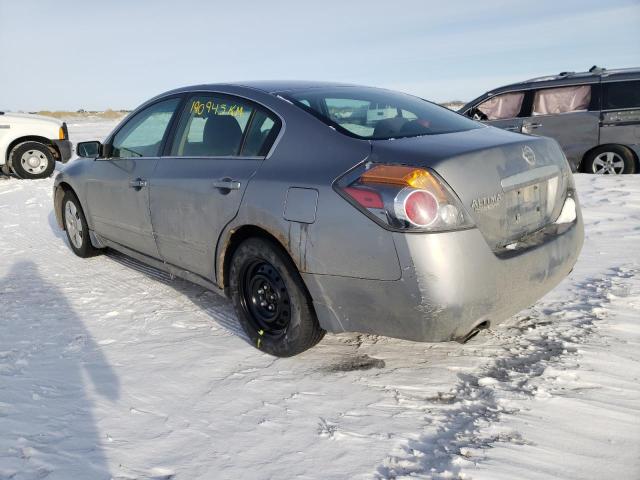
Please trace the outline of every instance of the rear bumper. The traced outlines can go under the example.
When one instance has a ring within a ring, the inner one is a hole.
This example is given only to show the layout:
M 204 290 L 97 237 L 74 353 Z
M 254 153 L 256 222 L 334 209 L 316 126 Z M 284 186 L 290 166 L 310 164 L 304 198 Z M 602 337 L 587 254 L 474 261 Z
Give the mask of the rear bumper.
M 358 279 L 325 275 L 302 274 L 311 294 L 321 326 L 330 332 L 351 331 L 376 334 L 418 341 L 445 341 L 462 337 L 485 320 L 495 325 L 534 303 L 566 277 L 576 263 L 584 238 L 582 218 L 579 212 L 578 217 L 565 232 L 538 246 L 509 257 L 498 257 L 491 250 L 478 229 L 438 234 L 393 234 L 403 274 L 399 281 L 385 281 Z
M 53 145 L 55 146 L 58 151 L 60 155 L 59 161 L 62 163 L 67 163 L 72 155 L 72 145 L 71 141 L 67 140 L 52 140 Z

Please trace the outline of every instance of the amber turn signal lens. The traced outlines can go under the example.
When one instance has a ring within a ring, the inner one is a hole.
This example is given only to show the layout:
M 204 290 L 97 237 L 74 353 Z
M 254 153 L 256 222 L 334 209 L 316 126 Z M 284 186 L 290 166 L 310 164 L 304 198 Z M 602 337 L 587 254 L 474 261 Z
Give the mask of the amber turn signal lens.
M 59 130 L 59 139 L 61 140 L 65 140 L 65 135 L 63 127 L 60 127 Z
M 398 165 L 377 165 L 364 173 L 360 178 L 361 183 L 386 184 L 406 187 L 407 186 L 418 189 L 424 189 L 428 190 L 434 194 L 438 200 L 446 199 L 446 194 L 443 190 L 440 183 L 435 179 L 433 175 L 426 170 L 413 167 Z

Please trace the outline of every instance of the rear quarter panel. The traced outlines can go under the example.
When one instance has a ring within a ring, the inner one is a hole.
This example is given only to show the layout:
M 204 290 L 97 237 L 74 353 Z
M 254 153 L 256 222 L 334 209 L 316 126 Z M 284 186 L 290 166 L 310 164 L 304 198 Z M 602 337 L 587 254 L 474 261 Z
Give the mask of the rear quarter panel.
M 400 279 L 399 264 L 391 233 L 382 228 L 348 203 L 333 190 L 332 185 L 335 179 L 366 158 L 370 152 L 369 142 L 352 138 L 337 132 L 302 110 L 271 95 L 275 102 L 271 107 L 283 116 L 285 131 L 271 156 L 266 159 L 248 186 L 237 216 L 225 230 L 218 247 L 218 272 L 222 271 L 224 254 L 229 238 L 233 232 L 244 225 L 254 225 L 262 228 L 276 237 L 288 251 L 301 272 L 373 279 Z M 285 204 L 289 187 L 315 189 L 318 193 L 316 216 L 313 223 L 285 220 Z

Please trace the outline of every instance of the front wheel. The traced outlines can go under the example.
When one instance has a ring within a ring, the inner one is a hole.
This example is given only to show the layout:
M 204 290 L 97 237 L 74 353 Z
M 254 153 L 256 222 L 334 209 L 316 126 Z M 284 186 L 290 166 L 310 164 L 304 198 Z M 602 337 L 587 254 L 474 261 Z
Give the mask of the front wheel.
M 600 174 L 609 174 L 613 175 L 624 174 L 630 174 L 635 172 L 635 159 L 632 153 L 625 147 L 618 145 L 611 145 L 609 146 L 599 147 L 589 154 L 585 159 L 585 167 L 584 171 L 587 173 Z
M 68 190 L 64 195 L 62 202 L 62 216 L 69 244 L 74 253 L 80 257 L 85 258 L 90 257 L 98 253 L 98 250 L 91 244 L 87 222 L 81 206 L 75 194 Z
M 35 179 L 48 178 L 53 173 L 55 166 L 55 159 L 47 146 L 41 143 L 31 141 L 18 144 L 11 152 L 11 167 L 13 171 L 19 178 L 26 179 Z
M 308 293 L 300 275 L 293 263 L 277 244 L 266 239 L 252 238 L 243 242 L 234 253 L 230 267 L 230 293 L 241 324 L 253 344 L 259 349 L 277 357 L 289 357 L 300 353 L 316 345 L 326 333 L 320 328 Z

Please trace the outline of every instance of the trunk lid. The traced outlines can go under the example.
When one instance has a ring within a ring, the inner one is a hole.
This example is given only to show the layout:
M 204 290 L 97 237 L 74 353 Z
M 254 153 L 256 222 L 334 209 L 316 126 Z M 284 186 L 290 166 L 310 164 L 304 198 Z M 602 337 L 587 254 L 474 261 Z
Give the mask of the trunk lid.
M 432 168 L 449 184 L 456 193 L 493 250 L 498 250 L 554 221 L 561 211 L 570 177 L 570 168 L 556 141 L 546 138 L 525 136 L 490 127 L 446 134 L 372 142 L 371 160 L 375 162 L 404 164 Z

